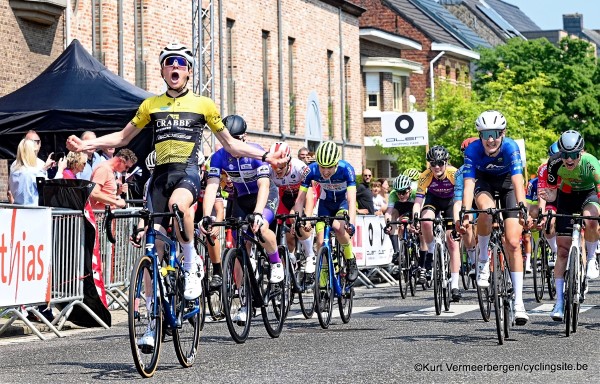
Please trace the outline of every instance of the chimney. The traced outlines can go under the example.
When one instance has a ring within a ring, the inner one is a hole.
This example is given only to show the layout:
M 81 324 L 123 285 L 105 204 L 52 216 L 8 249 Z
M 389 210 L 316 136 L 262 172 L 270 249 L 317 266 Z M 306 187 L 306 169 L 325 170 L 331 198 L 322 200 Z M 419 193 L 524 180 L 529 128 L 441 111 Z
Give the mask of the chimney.
M 579 35 L 582 33 L 583 27 L 583 15 L 578 13 L 573 14 L 563 14 L 563 29 L 570 34 Z

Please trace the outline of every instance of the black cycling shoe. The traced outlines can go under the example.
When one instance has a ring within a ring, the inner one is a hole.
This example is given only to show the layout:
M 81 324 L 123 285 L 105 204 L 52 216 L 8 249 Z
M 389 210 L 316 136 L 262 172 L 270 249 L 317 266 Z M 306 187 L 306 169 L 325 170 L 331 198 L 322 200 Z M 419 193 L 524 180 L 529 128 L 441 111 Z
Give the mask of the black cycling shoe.
M 353 259 L 347 259 L 346 262 L 347 273 L 346 277 L 347 281 L 351 283 L 355 281 L 358 277 L 358 269 L 355 258 L 351 258 Z
M 209 284 L 209 291 L 215 291 L 220 289 L 222 285 L 222 277 L 219 275 L 213 275 L 211 280 Z
M 462 297 L 462 295 L 459 289 L 458 288 L 454 288 L 451 290 L 451 294 L 452 302 L 459 302 Z
M 425 272 L 427 282 L 431 281 L 432 279 L 432 271 L 433 270 L 430 269 L 426 270 L 426 274 Z

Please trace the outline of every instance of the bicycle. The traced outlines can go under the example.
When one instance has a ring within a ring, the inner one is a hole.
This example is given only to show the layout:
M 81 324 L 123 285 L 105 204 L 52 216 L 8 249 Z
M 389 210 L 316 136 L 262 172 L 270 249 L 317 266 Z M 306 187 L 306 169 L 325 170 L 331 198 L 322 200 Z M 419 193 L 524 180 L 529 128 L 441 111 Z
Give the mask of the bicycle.
M 177 357 L 181 365 L 186 368 L 192 366 L 198 354 L 198 347 L 200 335 L 203 297 L 188 301 L 184 297 L 184 273 L 181 261 L 177 257 L 179 245 L 173 229 L 168 236 L 154 229 L 154 218 L 165 217 L 175 218 L 179 227 L 184 241 L 189 240 L 183 228 L 183 215 L 176 204 L 172 205 L 173 212 L 161 213 L 152 213 L 146 209 L 127 214 L 113 213 L 107 205 L 105 212 L 105 229 L 109 242 L 116 243 L 111 228 L 112 219 L 137 217 L 142 219 L 146 228 L 145 243 L 146 252 L 135 261 L 131 274 L 128 309 L 128 324 L 130 345 L 136 369 L 142 377 L 148 378 L 153 376 L 158 364 L 162 341 L 167 333 L 171 333 Z M 162 240 L 168 250 L 163 261 L 164 267 L 159 266 L 155 240 Z M 148 330 L 154 330 L 154 346 L 149 346 L 141 343 L 141 339 Z M 132 236 L 134 240 L 143 228 L 135 229 Z
M 558 214 L 549 210 L 546 228 L 548 232 L 552 217 L 563 218 L 570 218 L 573 222 L 573 227 L 566 268 L 564 275 L 564 318 L 566 329 L 566 336 L 569 337 L 571 333 L 577 333 L 580 304 L 584 302 L 587 283 L 586 273 L 583 264 L 581 246 L 581 232 L 584 219 L 593 220 L 600 220 L 600 217 L 588 216 L 584 216 L 576 214 Z
M 468 252 L 463 240 L 461 238 L 460 245 L 461 265 L 460 272 L 463 288 L 468 291 L 471 288 L 475 288 L 476 286 L 474 270 L 473 266 L 470 262 Z
M 433 230 L 435 245 L 433 255 L 432 277 L 431 284 L 433 285 L 434 299 L 434 303 L 436 315 L 440 315 L 442 310 L 442 302 L 445 311 L 449 311 L 450 305 L 451 276 L 449 267 L 450 259 L 449 253 L 446 242 L 446 234 L 445 223 L 453 219 L 442 218 L 439 211 L 434 218 L 419 218 L 416 213 L 413 219 L 415 223 L 428 221 L 433 223 Z
M 236 247 L 227 250 L 222 262 L 223 276 L 223 284 L 221 290 L 223 309 L 228 329 L 235 342 L 240 344 L 245 342 L 249 335 L 251 320 L 254 314 L 255 309 L 260 308 L 264 325 L 270 337 L 278 338 L 282 330 L 286 314 L 286 299 L 285 288 L 288 283 L 285 276 L 280 283 L 269 283 L 270 263 L 265 251 L 260 243 L 265 242 L 259 231 L 254 236 L 248 231 L 254 220 L 251 214 L 245 219 L 230 217 L 221 222 L 208 223 L 208 226 L 223 226 L 233 229 Z M 245 314 L 245 318 L 241 318 L 242 314 Z M 211 239 L 207 238 L 210 244 Z
M 349 217 L 346 211 L 343 216 L 300 217 L 297 221 L 304 222 L 309 221 L 314 222 L 321 221 L 325 222 L 323 243 L 318 251 L 315 272 L 315 285 L 314 289 L 315 297 L 315 308 L 320 326 L 325 330 L 329 327 L 331 320 L 333 308 L 333 298 L 338 297 L 339 312 L 343 323 L 349 323 L 352 314 L 354 291 L 353 284 L 347 281 L 346 261 L 339 245 L 335 240 L 335 233 L 330 230 L 334 220 L 337 220 L 349 222 Z
M 224 319 L 220 289 L 211 289 L 210 286 L 213 276 L 213 266 L 209 256 L 206 238 L 202 236 L 197 226 L 199 224 L 195 224 L 194 238 L 195 242 L 195 246 L 198 253 L 204 261 L 204 271 L 203 288 L 205 299 L 206 299 L 203 305 L 207 308 L 210 315 L 213 321 L 218 321 Z M 202 324 L 202 330 L 204 325 L 206 316 L 206 311 L 203 311 Z
M 544 234 L 540 230 L 540 235 L 536 245 L 535 246 L 534 257 L 531 262 L 531 267 L 533 274 L 534 295 L 537 302 L 541 302 L 543 298 L 547 284 L 547 289 L 550 299 L 554 299 L 556 292 L 555 278 L 553 272 L 553 266 L 549 265 L 550 257 L 554 258 L 555 257 Z M 538 222 L 542 219 L 543 215 L 539 215 Z
M 302 246 L 302 242 L 296 241 L 296 267 L 290 262 L 286 236 L 292 229 L 286 224 L 286 220 L 291 218 L 295 220 L 295 227 L 297 228 L 299 224 L 298 217 L 300 216 L 296 213 L 294 214 L 279 214 L 275 216 L 278 221 L 278 227 L 277 234 L 279 254 L 284 263 L 287 284 L 286 289 L 289 300 L 287 301 L 286 314 L 288 313 L 294 297 L 297 293 L 302 314 L 307 319 L 311 318 L 314 313 L 314 283 L 315 273 L 305 273 L 306 263 L 306 254 Z
M 488 301 L 493 303 L 494 307 L 496 328 L 498 340 L 500 345 L 504 344 L 504 340 L 510 337 L 510 328 L 515 325 L 514 308 L 514 294 L 508 260 L 503 244 L 504 230 L 504 225 L 502 217 L 502 213 L 511 212 L 521 212 L 526 222 L 527 220 L 527 213 L 523 204 L 514 208 L 489 208 L 484 210 L 474 209 L 459 212 L 461 222 L 465 214 L 475 214 L 484 213 L 492 216 L 492 230 L 490 237 L 488 249 L 491 257 L 490 265 L 491 275 L 491 285 L 485 291 Z M 483 306 L 480 301 L 480 308 Z M 480 287 L 477 288 L 479 293 Z
M 413 222 L 406 219 L 398 221 L 388 221 L 386 224 L 386 231 L 391 231 L 393 225 L 399 225 L 403 226 L 403 232 L 402 236 L 399 240 L 399 251 L 393 257 L 397 264 L 398 272 L 399 276 L 398 280 L 401 299 L 405 299 L 410 288 L 410 295 L 414 297 L 417 283 L 417 277 L 419 250 L 419 239 L 416 234 L 408 230 L 408 225 Z M 422 284 L 423 289 L 426 289 L 425 284 Z

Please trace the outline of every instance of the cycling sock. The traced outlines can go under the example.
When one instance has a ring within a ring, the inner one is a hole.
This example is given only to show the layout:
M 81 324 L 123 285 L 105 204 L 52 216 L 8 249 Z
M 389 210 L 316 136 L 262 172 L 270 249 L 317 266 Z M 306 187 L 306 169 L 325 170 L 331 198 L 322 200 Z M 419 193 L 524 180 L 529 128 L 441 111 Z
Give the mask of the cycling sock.
M 354 258 L 354 254 L 352 252 L 352 245 L 350 242 L 346 244 L 340 244 L 342 248 L 344 254 L 344 258 L 347 260 L 352 259 Z
M 594 259 L 597 246 L 598 246 L 598 241 L 596 241 L 590 242 L 586 240 L 585 242 L 586 248 L 587 259 L 588 261 Z
M 281 259 L 280 258 L 279 253 L 277 250 L 273 253 L 267 253 L 269 260 L 270 263 L 272 264 L 277 263 L 281 263 Z
M 314 255 L 314 250 L 313 246 L 314 238 L 314 234 L 311 234 L 307 239 L 301 240 L 300 241 L 305 251 L 307 256 L 311 256 Z
M 529 267 L 530 267 L 531 263 L 531 253 L 526 253 L 525 256 L 525 264 L 526 268 Z
M 485 262 L 489 260 L 488 249 L 490 236 L 488 235 L 486 236 L 478 235 L 479 260 L 481 262 Z
M 424 268 L 425 266 L 425 262 L 427 251 L 419 250 L 419 267 Z
M 435 245 L 435 239 L 434 241 L 427 243 L 427 252 L 431 254 L 433 254 Z
M 390 235 L 390 239 L 392 243 L 393 251 L 394 253 L 398 253 L 399 251 L 399 244 L 398 246 L 399 236 L 397 235 Z
M 548 243 L 553 253 L 557 254 L 557 238 L 555 234 L 553 237 L 549 238 L 547 238 Z
M 511 275 L 515 300 L 515 305 L 523 305 L 523 299 L 522 295 L 523 285 L 523 272 L 511 272 Z
M 474 264 L 475 263 L 476 249 L 475 247 L 471 249 L 467 249 L 468 259 L 468 260 L 470 264 Z
M 192 242 L 186 243 L 182 243 L 181 245 L 183 250 L 184 258 L 184 269 L 189 271 L 193 269 L 196 265 L 196 259 L 197 255 L 196 250 L 195 251 L 193 240 Z
M 458 272 L 451 272 L 451 289 L 458 289 L 459 287 L 459 277 L 460 273 Z
M 564 291 L 564 278 L 557 278 L 555 279 L 556 289 L 556 304 L 560 304 L 561 305 L 563 304 L 564 296 L 563 289 Z
M 212 263 L 213 272 L 213 276 L 216 275 L 222 275 L 222 270 L 221 263 Z

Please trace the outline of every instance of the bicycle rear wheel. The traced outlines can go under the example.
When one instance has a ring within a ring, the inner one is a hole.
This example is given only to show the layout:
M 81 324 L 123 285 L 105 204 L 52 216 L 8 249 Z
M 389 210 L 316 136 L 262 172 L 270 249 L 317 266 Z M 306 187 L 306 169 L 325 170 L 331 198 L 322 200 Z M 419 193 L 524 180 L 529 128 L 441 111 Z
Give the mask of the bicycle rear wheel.
M 482 318 L 485 322 L 489 322 L 491 311 L 491 305 L 490 301 L 489 288 L 482 288 L 476 285 L 475 286 L 477 290 L 478 298 L 478 302 Z
M 200 333 L 205 317 L 205 290 L 204 288 L 202 294 L 198 299 L 187 301 L 184 297 L 185 282 L 183 272 L 177 267 L 176 290 L 174 297 L 175 301 L 175 315 L 177 319 L 178 327 L 173 330 L 173 341 L 177 358 L 182 366 L 186 368 L 192 366 L 198 354 L 198 346 L 200 338 Z
M 515 325 L 514 306 L 513 293 L 512 282 L 508 263 L 505 257 L 504 262 L 504 268 L 502 272 L 503 277 L 502 288 L 503 304 L 504 312 L 503 317 L 504 327 L 504 338 L 507 339 L 510 337 L 510 329 Z
M 341 290 L 341 294 L 338 298 L 338 303 L 340 315 L 343 323 L 349 323 L 352 314 L 353 304 L 354 290 L 351 284 L 346 279 L 347 274 L 339 275 L 340 286 Z M 338 255 L 340 267 L 340 271 L 345 271 L 346 265 L 346 261 L 343 255 Z
M 315 284 L 315 272 L 308 274 L 306 273 L 304 268 L 300 268 L 297 272 L 296 278 L 301 290 L 298 294 L 299 302 L 302 314 L 307 319 L 312 318 L 314 313 L 315 303 L 315 294 L 314 290 Z
M 210 283 L 213 278 L 213 265 L 209 258 L 205 258 L 206 273 L 205 277 L 206 297 L 206 306 L 211 317 L 214 321 L 218 321 L 224 319 L 223 307 L 221 297 L 221 288 L 210 290 Z
M 252 294 L 246 270 L 243 261 L 242 251 L 234 248 L 228 250 L 222 262 L 223 274 L 223 283 L 221 293 L 224 314 L 229 332 L 233 339 L 237 343 L 244 343 L 249 335 L 252 312 Z
M 128 324 L 130 345 L 134 362 L 137 370 L 142 377 L 148 378 L 153 376 L 158 364 L 163 332 L 162 325 L 162 307 L 160 291 L 155 290 L 154 278 L 159 279 L 163 277 L 159 273 L 155 273 L 151 257 L 144 255 L 137 258 L 133 266 L 130 284 L 128 308 Z M 153 335 L 153 342 L 143 344 L 143 340 L 151 341 L 152 337 L 143 337 Z M 154 302 L 146 302 L 147 298 L 153 298 Z
M 263 257 L 259 257 L 259 266 L 260 270 L 258 283 L 260 284 L 262 298 L 265 305 L 261 306 L 261 313 L 265 328 L 270 337 L 275 338 L 279 337 L 283 326 L 286 315 L 286 292 L 287 274 L 284 273 L 284 279 L 278 283 L 269 283 L 270 269 L 270 263 L 263 253 Z
M 443 270 L 445 275 L 446 285 L 442 287 L 443 289 L 443 302 L 445 311 L 449 311 L 451 303 L 450 299 L 451 289 L 451 277 L 449 261 L 449 253 L 448 249 L 444 246 L 443 251 L 443 256 L 442 261 L 444 269 Z
M 543 298 L 545 286 L 545 276 L 544 264 L 543 260 L 547 257 L 546 252 L 545 239 L 540 235 L 534 256 L 531 260 L 531 266 L 533 277 L 534 292 L 535 298 L 537 302 L 541 302 Z
M 316 311 L 319 323 L 323 329 L 328 329 L 331 320 L 333 307 L 333 290 L 330 280 L 329 257 L 329 250 L 325 247 L 321 247 L 318 253 L 315 277 L 315 311 Z
M 461 278 L 463 287 L 466 291 L 470 289 L 472 280 L 469 275 L 471 270 L 471 264 L 468 258 L 468 253 L 465 246 L 463 240 L 460 243 L 461 267 L 460 271 L 461 273 Z
M 443 296 L 442 278 L 443 280 L 442 271 L 442 250 L 440 245 L 436 243 L 434 250 L 433 270 L 432 275 L 432 280 L 434 297 L 434 302 L 436 315 L 441 315 Z
M 500 254 L 497 247 L 493 247 L 492 254 L 493 270 L 491 271 L 492 281 L 491 288 L 492 286 L 492 292 L 495 314 L 495 320 L 498 339 L 500 345 L 504 344 L 504 302 L 502 292 L 503 277 L 499 261 Z

